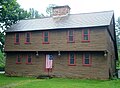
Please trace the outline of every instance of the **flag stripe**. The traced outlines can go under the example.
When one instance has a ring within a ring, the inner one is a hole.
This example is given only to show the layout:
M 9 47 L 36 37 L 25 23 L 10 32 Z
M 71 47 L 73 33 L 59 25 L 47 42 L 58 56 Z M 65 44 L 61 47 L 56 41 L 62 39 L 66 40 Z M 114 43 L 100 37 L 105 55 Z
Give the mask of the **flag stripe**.
M 51 55 L 46 55 L 46 67 L 47 69 L 51 69 L 52 67 L 53 60 L 51 59 Z

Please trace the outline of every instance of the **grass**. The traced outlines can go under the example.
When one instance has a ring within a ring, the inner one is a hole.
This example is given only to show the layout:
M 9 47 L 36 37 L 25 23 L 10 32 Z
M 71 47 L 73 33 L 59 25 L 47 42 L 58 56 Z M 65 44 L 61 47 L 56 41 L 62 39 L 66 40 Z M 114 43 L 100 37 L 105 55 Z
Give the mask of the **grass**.
M 0 88 L 120 88 L 120 81 L 119 79 L 113 80 L 109 80 L 105 81 L 101 80 L 91 80 L 85 79 L 87 80 L 83 79 L 76 79 L 60 78 L 44 79 L 29 78 L 25 77 L 8 77 L 3 74 L 0 74 Z

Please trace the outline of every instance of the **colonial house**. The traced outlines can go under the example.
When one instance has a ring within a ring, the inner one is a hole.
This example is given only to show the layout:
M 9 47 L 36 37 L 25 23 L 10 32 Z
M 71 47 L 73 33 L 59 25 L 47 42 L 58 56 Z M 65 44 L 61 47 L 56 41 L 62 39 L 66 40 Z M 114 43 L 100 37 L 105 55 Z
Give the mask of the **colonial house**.
M 117 51 L 116 40 L 115 31 L 114 12 L 112 11 L 95 12 L 89 13 L 74 14 L 70 14 L 70 7 L 66 5 L 67 6 L 61 6 L 53 7 L 53 13 L 51 17 L 48 17 L 40 19 L 36 19 L 22 20 L 15 24 L 10 27 L 6 32 L 5 44 L 6 60 L 5 74 L 7 75 L 14 76 L 30 76 L 49 75 L 57 77 L 81 78 L 102 79 L 108 79 L 115 74 L 116 68 L 115 70 L 116 65 L 115 64 L 118 57 L 117 55 Z

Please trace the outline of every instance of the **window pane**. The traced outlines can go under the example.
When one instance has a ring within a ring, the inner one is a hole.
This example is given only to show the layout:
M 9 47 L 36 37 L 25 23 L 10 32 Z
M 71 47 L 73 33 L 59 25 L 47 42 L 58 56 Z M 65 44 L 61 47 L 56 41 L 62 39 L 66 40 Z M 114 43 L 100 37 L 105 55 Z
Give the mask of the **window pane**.
M 16 41 L 18 44 L 19 40 L 19 34 L 17 32 L 16 37 Z
M 31 63 L 31 56 L 28 56 L 28 63 Z
M 88 35 L 84 35 L 84 40 L 88 40 Z
M 85 55 L 85 59 L 89 59 L 89 54 L 87 52 Z
M 44 42 L 48 42 L 48 37 L 45 37 L 44 40 Z
M 74 64 L 74 59 L 70 59 L 70 64 Z
M 90 57 L 89 53 L 86 53 L 84 57 L 85 62 L 83 63 L 87 64 L 91 64 L 89 63 Z
M 84 34 L 88 34 L 88 29 L 84 29 Z
M 70 59 L 74 59 L 74 53 L 70 53 Z
M 74 64 L 74 53 L 70 53 L 70 64 Z
M 26 42 L 30 42 L 30 38 L 26 38 Z
M 48 37 L 48 32 L 44 32 L 44 37 Z
M 16 35 L 16 38 L 20 37 L 19 36 L 18 32 Z
M 16 43 L 19 43 L 19 38 L 16 38 Z
M 69 36 L 69 41 L 73 41 L 73 36 Z
M 89 64 L 89 59 L 85 59 L 85 64 Z
M 20 56 L 18 56 L 17 61 L 17 62 L 21 62 Z
M 27 33 L 26 36 L 28 39 L 30 37 L 30 33 Z
M 26 42 L 30 42 L 30 33 L 26 33 Z
M 73 36 L 73 30 L 70 30 L 69 32 L 69 36 Z

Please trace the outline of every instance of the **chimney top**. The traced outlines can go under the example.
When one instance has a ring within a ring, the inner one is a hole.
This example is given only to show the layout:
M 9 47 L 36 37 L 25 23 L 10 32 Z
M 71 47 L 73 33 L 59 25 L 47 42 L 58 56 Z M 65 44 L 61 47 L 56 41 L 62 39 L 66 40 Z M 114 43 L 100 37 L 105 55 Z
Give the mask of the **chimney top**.
M 53 15 L 51 16 L 56 17 L 60 17 L 68 15 L 70 13 L 70 9 L 72 9 L 67 5 L 63 5 L 65 6 L 59 6 L 53 7 Z

